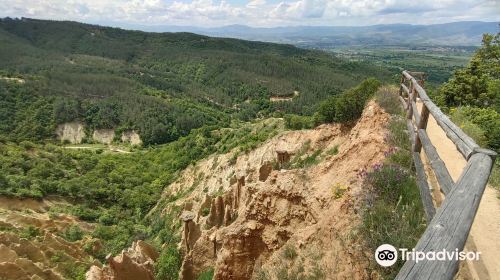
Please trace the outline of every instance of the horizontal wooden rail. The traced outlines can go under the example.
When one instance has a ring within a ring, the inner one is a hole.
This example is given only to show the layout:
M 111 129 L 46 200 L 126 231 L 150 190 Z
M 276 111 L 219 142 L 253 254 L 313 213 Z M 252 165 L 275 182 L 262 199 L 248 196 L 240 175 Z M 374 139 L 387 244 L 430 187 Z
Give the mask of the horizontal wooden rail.
M 430 112 L 438 124 L 444 131 L 449 139 L 453 141 L 457 148 L 464 157 L 467 160 L 473 152 L 474 148 L 479 148 L 475 141 L 467 135 L 446 116 L 430 99 L 423 88 L 419 84 L 407 71 L 403 71 L 403 77 L 409 81 L 416 92 L 417 92 L 420 99 Z
M 462 251 L 466 241 L 497 154 L 493 151 L 481 148 L 443 113 L 430 99 L 423 88 L 425 73 L 403 71 L 401 81 L 399 98 L 406 112 L 408 133 L 410 138 L 413 151 L 412 155 L 416 170 L 416 179 L 428 224 L 427 228 L 415 247 L 415 251 L 428 252 L 438 252 L 445 250 L 449 252 Z M 429 137 L 426 130 L 430 114 L 467 161 L 466 165 L 458 181 L 454 182 L 444 162 L 440 157 Z M 452 279 L 458 270 L 459 260 L 438 261 L 424 260 L 407 260 L 395 279 Z M 433 172 L 436 177 L 440 189 L 446 195 L 441 207 L 436 210 L 432 198 L 427 177 L 421 157 L 422 148 Z M 422 103 L 420 113 L 417 106 L 417 101 Z M 412 74 L 422 78 L 418 81 L 414 78 Z
M 446 195 L 450 191 L 454 183 L 447 169 L 445 164 L 439 156 L 437 151 L 434 146 L 431 142 L 428 136 L 426 131 L 423 129 L 419 129 L 417 134 L 421 142 L 427 157 L 429 160 L 437 179 L 440 186 Z

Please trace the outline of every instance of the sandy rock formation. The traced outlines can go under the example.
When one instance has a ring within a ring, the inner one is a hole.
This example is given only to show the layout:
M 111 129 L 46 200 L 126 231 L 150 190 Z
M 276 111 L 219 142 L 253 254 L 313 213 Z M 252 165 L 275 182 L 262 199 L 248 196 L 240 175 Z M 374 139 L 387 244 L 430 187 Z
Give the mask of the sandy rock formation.
M 133 243 L 131 247 L 126 250 L 123 250 L 119 256 L 112 257 L 112 256 L 107 257 L 107 265 L 101 268 L 95 264 L 86 272 L 86 280 L 109 280 L 113 279 L 120 280 L 134 280 L 139 279 L 150 280 L 154 280 L 154 263 L 159 256 L 157 251 L 150 245 L 143 241 L 140 240 Z
M 85 136 L 85 133 L 83 124 L 78 122 L 70 122 L 68 123 L 64 123 L 57 126 L 56 131 L 57 139 L 61 141 L 68 141 L 73 144 L 80 144 Z
M 189 211 L 198 215 L 190 220 L 201 232 L 194 237 L 184 237 L 180 245 L 184 257 L 180 279 L 195 279 L 204 271 L 211 267 L 215 269 L 215 279 L 248 279 L 266 274 L 266 279 L 276 279 L 276 269 L 281 267 L 290 271 L 298 267 L 302 267 L 298 275 L 304 277 L 314 272 L 318 266 L 328 279 L 359 279 L 368 278 L 368 258 L 349 237 L 352 229 L 359 221 L 358 211 L 365 194 L 357 173 L 361 169 L 366 169 L 383 160 L 384 152 L 388 150 L 384 137 L 389 116 L 375 102 L 370 102 L 356 126 L 346 127 L 336 124 L 322 125 L 312 130 L 290 131 L 274 137 L 256 149 L 240 156 L 234 161 L 231 153 L 213 156 L 185 170 L 177 181 L 170 185 L 164 193 L 165 199 L 194 185 L 199 185 L 191 193 L 175 202 L 178 208 L 189 204 Z M 316 164 L 303 168 L 288 169 L 294 161 L 312 156 L 316 150 Z M 298 256 L 295 262 L 281 263 L 284 248 L 293 248 Z M 335 197 L 333 189 L 337 185 L 348 186 L 341 198 Z M 340 151 L 335 156 L 327 152 L 334 148 Z M 205 216 L 200 214 L 209 209 L 209 214 Z M 168 206 L 163 212 L 169 212 Z
M 139 134 L 134 130 L 126 130 L 128 131 L 124 131 L 121 136 L 121 141 L 124 143 L 129 143 L 132 145 L 142 145 L 142 141 Z
M 83 229 L 92 230 L 92 225 L 79 221 L 74 217 L 64 214 L 49 216 L 47 212 L 51 205 L 63 203 L 51 201 L 28 199 L 19 199 L 0 196 L 0 226 L 6 230 L 0 232 L 0 279 L 45 279 L 54 280 L 65 279 L 64 274 L 71 270 L 73 265 L 83 264 L 88 266 L 89 255 L 82 248 L 90 240 L 83 240 L 75 242 L 69 242 L 57 235 L 66 229 L 70 226 L 77 224 Z M 35 237 L 29 239 L 23 238 L 21 234 L 28 226 L 34 227 L 38 232 Z M 55 257 L 61 261 L 54 261 Z
M 97 129 L 93 131 L 93 136 L 92 136 L 94 141 L 105 144 L 111 144 L 113 141 L 115 136 L 115 132 L 114 129 Z

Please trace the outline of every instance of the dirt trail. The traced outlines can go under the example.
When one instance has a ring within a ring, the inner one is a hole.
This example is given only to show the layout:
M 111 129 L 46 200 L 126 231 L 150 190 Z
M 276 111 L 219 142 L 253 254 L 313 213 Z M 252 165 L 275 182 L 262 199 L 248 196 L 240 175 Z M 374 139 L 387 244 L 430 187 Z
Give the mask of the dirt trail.
M 497 197 L 498 193 L 495 189 L 488 185 L 485 190 L 468 239 L 466 245 L 466 250 L 481 252 L 481 261 L 477 262 L 469 262 L 467 265 L 473 279 L 500 279 L 500 218 L 500 201 Z M 455 182 L 457 181 L 466 163 L 462 156 L 455 147 L 452 141 L 448 139 L 433 117 L 430 116 L 427 128 L 428 135 L 432 142 L 435 146 L 441 159 L 445 162 L 446 166 Z
M 64 148 L 69 149 L 91 149 L 93 150 L 104 149 L 108 150 L 112 152 L 123 153 L 127 154 L 131 154 L 132 152 L 124 150 L 120 148 L 111 146 L 103 147 L 82 146 L 81 146 L 64 146 Z

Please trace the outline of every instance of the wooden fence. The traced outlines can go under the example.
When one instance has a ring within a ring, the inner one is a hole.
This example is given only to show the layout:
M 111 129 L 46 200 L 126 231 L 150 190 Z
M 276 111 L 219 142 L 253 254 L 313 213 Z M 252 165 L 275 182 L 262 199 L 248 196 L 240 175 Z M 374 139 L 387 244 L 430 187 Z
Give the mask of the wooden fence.
M 421 72 L 402 71 L 400 93 L 399 97 L 406 111 L 407 125 L 412 144 L 413 158 L 416 169 L 416 176 L 428 224 L 427 228 L 415 247 L 415 251 L 430 252 L 438 252 L 444 250 L 449 252 L 462 251 L 466 241 L 494 163 L 497 154 L 493 151 L 479 147 L 472 138 L 467 135 L 456 125 L 431 101 L 423 87 L 425 74 Z M 454 182 L 447 169 L 429 138 L 426 130 L 429 114 L 433 116 L 437 123 L 456 146 L 457 150 L 463 155 L 467 163 L 459 179 Z M 419 261 L 407 260 L 395 279 L 452 279 L 458 270 L 459 260 L 432 261 L 426 260 Z M 425 155 L 437 180 L 440 190 L 446 196 L 439 209 L 435 209 L 421 157 L 422 148 Z M 420 112 L 417 105 L 417 100 L 422 103 Z

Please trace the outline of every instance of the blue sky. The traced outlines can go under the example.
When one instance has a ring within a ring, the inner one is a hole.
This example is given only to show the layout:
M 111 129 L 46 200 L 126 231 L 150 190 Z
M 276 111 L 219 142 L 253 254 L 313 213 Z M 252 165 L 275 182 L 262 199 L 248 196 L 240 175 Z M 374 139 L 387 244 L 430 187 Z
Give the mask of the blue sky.
M 172 25 L 183 25 L 208 27 L 238 24 L 262 27 L 301 25 L 366 25 L 396 23 L 427 24 L 469 20 L 500 21 L 500 0 L 396 0 L 85 0 L 0 0 L 0 17 L 27 17 L 62 20 L 71 20 L 124 27 L 135 26 Z

